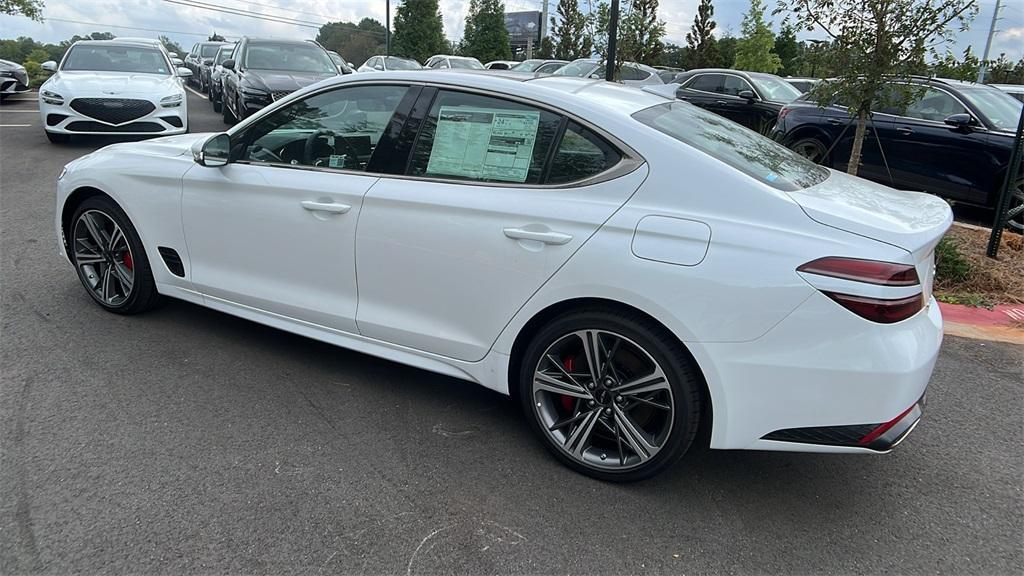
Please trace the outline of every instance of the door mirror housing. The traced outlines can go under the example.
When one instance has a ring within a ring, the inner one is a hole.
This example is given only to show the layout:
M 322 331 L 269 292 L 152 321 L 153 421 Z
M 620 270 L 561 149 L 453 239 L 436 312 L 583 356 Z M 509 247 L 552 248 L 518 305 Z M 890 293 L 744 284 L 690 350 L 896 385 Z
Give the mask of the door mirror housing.
M 948 116 L 944 120 L 945 124 L 958 130 L 968 131 L 973 123 L 973 117 L 967 113 L 959 113 Z
M 57 63 L 52 60 L 41 63 L 41 68 L 46 71 L 55 72 L 57 69 Z
M 738 96 L 748 101 L 748 103 L 753 101 L 757 99 L 757 98 L 753 91 L 749 90 L 743 90 L 738 93 Z
M 192 76 L 193 74 L 191 70 L 187 68 L 183 67 L 177 67 L 177 76 L 183 78 L 187 78 Z
M 172 57 L 171 60 L 172 64 L 176 67 L 180 67 L 184 66 L 184 61 L 181 59 L 177 57 Z
M 233 59 L 228 59 L 221 63 L 222 68 L 228 70 L 234 70 L 235 68 L 235 60 Z
M 229 135 L 225 133 L 219 133 L 200 141 L 193 145 L 192 150 L 194 161 L 202 166 L 211 167 L 218 167 L 226 165 L 229 161 L 231 147 L 231 143 Z

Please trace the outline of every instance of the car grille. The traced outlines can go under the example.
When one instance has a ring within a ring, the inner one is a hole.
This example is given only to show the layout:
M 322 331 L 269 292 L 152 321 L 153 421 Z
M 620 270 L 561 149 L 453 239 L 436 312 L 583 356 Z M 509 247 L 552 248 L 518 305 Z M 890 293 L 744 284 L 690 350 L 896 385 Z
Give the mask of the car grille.
M 154 111 L 155 107 L 153 103 L 147 100 L 131 99 L 99 98 L 78 98 L 73 100 L 70 105 L 73 110 L 102 122 L 113 124 L 123 124 L 143 117 Z
M 97 122 L 85 121 L 75 121 L 67 124 L 66 129 L 70 131 L 85 132 L 135 133 L 150 133 L 161 132 L 166 129 L 158 123 L 150 122 L 136 122 L 114 126 Z
M 276 91 L 271 93 L 272 101 L 276 101 L 285 97 L 289 95 L 293 91 Z

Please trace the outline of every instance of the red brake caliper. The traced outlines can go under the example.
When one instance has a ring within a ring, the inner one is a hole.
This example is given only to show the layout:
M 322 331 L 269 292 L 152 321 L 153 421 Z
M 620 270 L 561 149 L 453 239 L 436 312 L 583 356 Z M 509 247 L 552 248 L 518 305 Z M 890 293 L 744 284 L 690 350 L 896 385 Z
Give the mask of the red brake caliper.
M 133 262 L 130 250 L 126 250 L 123 255 L 123 262 L 125 266 L 128 270 L 133 270 Z
M 567 395 L 560 395 L 559 398 L 562 406 L 565 411 L 571 413 L 574 405 L 574 398 Z M 563 367 L 568 373 L 572 373 L 574 368 L 574 357 L 565 357 L 562 359 L 563 363 Z

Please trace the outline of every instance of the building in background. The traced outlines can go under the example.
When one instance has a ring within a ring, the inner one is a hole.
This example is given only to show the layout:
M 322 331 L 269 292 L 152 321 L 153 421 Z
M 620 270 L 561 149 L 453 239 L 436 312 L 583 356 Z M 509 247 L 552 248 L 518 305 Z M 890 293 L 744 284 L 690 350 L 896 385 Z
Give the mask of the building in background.
M 532 52 L 539 44 L 542 31 L 542 13 L 538 11 L 526 11 L 522 12 L 505 12 L 505 24 L 508 32 L 514 60 L 522 60 L 532 56 Z

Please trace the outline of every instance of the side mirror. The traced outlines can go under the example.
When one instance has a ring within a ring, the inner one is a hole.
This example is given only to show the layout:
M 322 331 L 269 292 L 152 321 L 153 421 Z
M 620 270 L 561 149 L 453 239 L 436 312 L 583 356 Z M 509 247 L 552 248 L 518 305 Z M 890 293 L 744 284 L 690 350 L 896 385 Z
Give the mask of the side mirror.
M 742 98 L 748 101 L 748 103 L 753 101 L 757 99 L 756 95 L 750 90 L 743 90 L 738 93 L 738 97 Z
M 589 78 L 594 79 L 600 79 L 603 77 L 599 74 L 597 73 L 593 73 L 589 75 Z
M 172 64 L 176 67 L 180 67 L 184 66 L 184 61 L 181 59 L 177 57 L 172 57 L 171 60 Z
M 379 64 L 375 64 L 373 68 L 376 70 L 381 71 L 383 71 L 384 70 L 383 65 Z
M 50 60 L 41 64 L 42 69 L 47 71 L 54 72 L 57 70 L 57 62 Z
M 229 159 L 231 143 L 228 134 L 224 133 L 220 133 L 200 141 L 193 145 L 192 150 L 194 161 L 202 166 L 211 167 L 218 167 L 226 165 Z
M 944 120 L 945 124 L 956 129 L 965 131 L 970 129 L 974 118 L 969 113 L 959 113 L 948 116 Z
M 228 59 L 221 63 L 222 68 L 228 70 L 234 70 L 235 66 L 235 60 L 233 59 Z
M 192 76 L 193 74 L 191 70 L 187 68 L 183 67 L 177 67 L 177 76 L 183 78 L 187 78 Z

